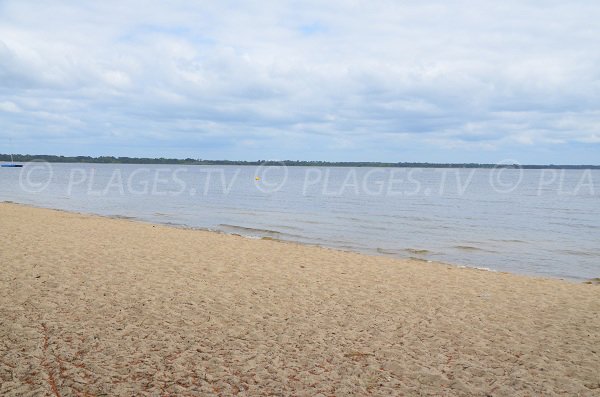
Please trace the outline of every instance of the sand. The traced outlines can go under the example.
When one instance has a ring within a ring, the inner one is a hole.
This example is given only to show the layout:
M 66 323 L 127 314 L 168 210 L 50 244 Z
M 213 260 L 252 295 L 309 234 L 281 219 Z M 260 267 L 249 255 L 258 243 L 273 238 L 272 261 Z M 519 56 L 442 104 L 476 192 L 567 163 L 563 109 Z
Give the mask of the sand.
M 150 396 L 271 395 L 316 396 L 486 395 L 501 396 L 600 395 L 600 286 L 467 269 L 436 263 L 392 259 L 307 246 L 70 213 L 4 203 L 0 207 L 0 395 L 5 396 Z

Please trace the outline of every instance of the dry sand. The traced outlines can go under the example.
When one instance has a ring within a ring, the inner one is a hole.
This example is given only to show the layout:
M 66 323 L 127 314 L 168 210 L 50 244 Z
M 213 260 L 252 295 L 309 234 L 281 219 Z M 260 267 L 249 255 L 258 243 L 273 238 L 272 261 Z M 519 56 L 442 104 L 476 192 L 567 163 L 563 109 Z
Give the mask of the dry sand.
M 0 204 L 0 396 L 44 395 L 48 396 L 219 395 L 295 395 L 299 396 L 400 395 L 475 395 L 479 396 L 600 395 L 600 287 L 461 268 L 440 264 L 390 259 L 274 241 L 253 240 L 240 237 L 26 207 L 13 204 Z

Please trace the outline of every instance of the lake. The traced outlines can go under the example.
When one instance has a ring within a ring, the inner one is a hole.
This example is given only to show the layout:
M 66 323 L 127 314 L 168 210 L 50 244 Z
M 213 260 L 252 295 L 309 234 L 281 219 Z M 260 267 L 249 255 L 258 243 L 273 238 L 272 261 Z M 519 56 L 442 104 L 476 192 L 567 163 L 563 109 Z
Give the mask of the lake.
M 0 201 L 10 201 L 42 207 L 129 218 L 158 223 L 234 233 L 254 238 L 266 237 L 365 253 L 443 262 L 492 270 L 569 279 L 577 281 L 600 276 L 600 170 L 446 169 L 417 168 L 285 167 L 141 165 L 104 164 L 53 164 L 33 162 L 20 169 L 1 169 L 0 174 Z

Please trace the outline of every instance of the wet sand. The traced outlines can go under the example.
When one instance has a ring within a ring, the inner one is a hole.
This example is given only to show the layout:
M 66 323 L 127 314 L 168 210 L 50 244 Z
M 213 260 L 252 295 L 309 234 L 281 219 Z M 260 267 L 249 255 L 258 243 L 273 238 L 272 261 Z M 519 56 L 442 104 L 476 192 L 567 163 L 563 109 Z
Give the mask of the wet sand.
M 268 240 L 254 240 L 235 236 L 70 213 L 4 203 L 0 207 L 0 396 L 22 396 L 241 395 L 347 396 L 380 395 L 507 395 L 600 395 L 600 286 L 467 269 L 441 264 L 371 256 Z

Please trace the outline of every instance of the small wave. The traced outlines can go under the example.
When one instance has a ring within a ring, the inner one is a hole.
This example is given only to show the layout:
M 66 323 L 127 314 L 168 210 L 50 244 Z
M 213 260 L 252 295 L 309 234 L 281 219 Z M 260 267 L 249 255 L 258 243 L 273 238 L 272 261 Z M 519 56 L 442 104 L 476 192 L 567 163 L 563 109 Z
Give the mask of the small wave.
M 527 243 L 527 242 L 522 240 L 516 239 L 494 239 L 493 241 L 503 242 L 510 243 Z
M 567 250 L 559 250 L 560 253 L 577 256 L 591 257 L 595 257 L 600 255 L 600 254 L 596 252 L 578 251 L 565 249 Z
M 345 220 L 356 221 L 364 221 L 364 219 L 356 218 L 357 217 L 340 216 L 336 216 L 337 219 Z
M 487 250 L 480 248 L 472 246 L 466 245 L 455 245 L 457 246 L 452 247 L 460 250 L 469 251 L 481 251 L 483 252 Z
M 222 228 L 230 229 L 245 232 L 264 234 L 275 235 L 282 235 L 279 231 L 267 229 L 255 228 L 235 225 L 225 224 L 219 224 L 218 226 Z
M 470 269 L 482 271 L 493 272 L 498 272 L 495 270 L 490 268 L 484 267 L 471 266 L 463 265 L 453 265 L 457 268 L 464 269 Z
M 228 235 L 229 236 L 234 236 L 243 238 L 247 239 L 256 240 L 266 239 L 270 239 L 272 238 L 268 238 L 259 236 L 249 235 L 245 235 L 237 233 L 227 233 L 220 230 L 210 230 L 211 232 Z
M 413 259 L 426 260 L 421 257 L 424 256 L 431 255 L 432 253 L 431 251 L 424 249 L 420 249 L 410 248 L 395 250 L 397 249 L 381 248 L 376 248 L 376 252 L 381 254 L 388 255 L 398 256 L 403 257 L 407 257 L 407 253 L 409 258 Z
M 255 237 L 253 238 L 257 238 L 261 240 L 271 241 L 280 242 L 285 242 L 285 240 L 281 240 L 283 239 L 268 236 L 265 236 L 261 237 Z
M 267 238 L 275 240 L 288 241 L 305 241 L 309 238 L 305 236 L 298 234 L 287 233 L 269 229 L 265 229 L 242 226 L 226 224 L 219 224 L 217 230 L 223 233 L 239 235 L 243 237 L 260 239 L 263 238 Z
M 550 224 L 557 226 L 564 226 L 572 228 L 577 228 L 594 229 L 598 229 L 598 226 L 594 225 L 584 224 L 580 223 L 564 222 L 550 222 Z
M 327 222 L 312 220 L 302 219 L 297 220 L 298 224 L 299 223 L 320 225 L 331 224 L 332 224 L 331 222 Z
M 262 215 L 256 212 L 246 211 L 231 211 L 234 212 L 237 214 L 244 215 L 257 216 Z
M 401 252 L 397 250 L 381 248 L 379 247 L 375 250 L 379 253 L 387 255 L 397 255 L 401 254 Z
M 329 239 L 327 241 L 333 244 L 350 244 L 348 245 L 354 244 L 351 241 L 335 239 Z
M 334 248 L 343 250 L 348 251 L 357 251 L 357 247 L 352 245 L 335 245 Z
M 111 215 L 107 216 L 110 218 L 117 219 L 129 220 L 133 220 L 138 219 L 135 217 L 122 215 L 118 215 L 118 214 L 116 215 Z
M 430 217 L 425 216 L 405 215 L 389 215 L 381 214 L 381 216 L 385 216 L 388 218 L 397 219 L 403 221 L 428 222 L 429 222 L 433 219 Z
M 176 228 L 181 229 L 205 230 L 211 231 L 209 229 L 205 228 L 192 227 L 184 223 L 180 223 L 168 221 L 158 221 L 158 224 Z
M 275 227 L 283 229 L 299 231 L 300 231 L 304 230 L 301 228 L 289 225 L 274 225 Z
M 427 255 L 431 254 L 431 251 L 424 249 L 407 248 L 403 251 L 416 255 Z
M 433 261 L 425 259 L 420 257 L 410 256 L 407 258 L 414 261 L 416 261 L 429 263 L 433 263 L 431 262 Z
M 484 267 L 479 267 L 473 266 L 472 269 L 483 271 L 492 272 L 498 272 L 495 270 L 490 268 Z

